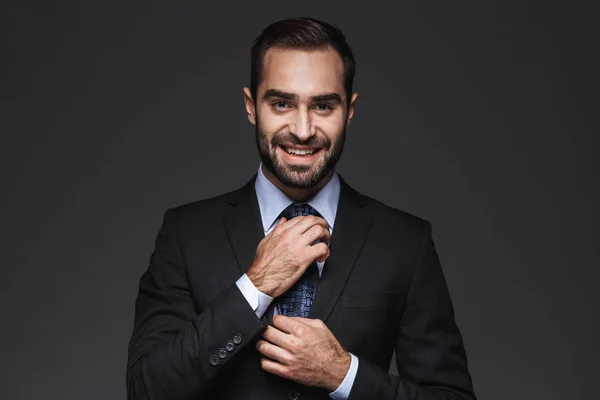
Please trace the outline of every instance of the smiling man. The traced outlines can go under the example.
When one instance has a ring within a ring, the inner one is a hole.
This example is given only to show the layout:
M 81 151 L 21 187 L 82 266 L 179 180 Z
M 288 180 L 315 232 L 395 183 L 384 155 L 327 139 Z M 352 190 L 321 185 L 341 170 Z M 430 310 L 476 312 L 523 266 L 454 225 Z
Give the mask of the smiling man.
M 339 54 L 332 48 L 308 49 L 273 46 L 262 57 L 261 84 L 253 90 L 244 88 L 246 108 L 250 120 L 256 127 L 257 142 L 266 177 L 282 190 L 295 189 L 294 197 L 302 197 L 297 201 L 304 201 L 319 191 L 331 178 L 334 168 L 342 153 L 346 126 L 352 117 L 357 94 L 348 99 L 344 85 L 344 66 Z
M 245 109 L 254 128 L 261 161 L 257 173 L 239 190 L 167 210 L 147 269 L 140 281 L 127 369 L 128 399 L 155 399 L 475 399 L 461 335 L 455 322 L 452 303 L 433 242 L 430 223 L 356 192 L 334 169 L 343 151 L 346 129 L 353 116 L 357 95 L 352 90 L 355 67 L 353 54 L 340 29 L 309 17 L 279 21 L 263 30 L 252 48 L 250 88 L 244 88 Z M 387 373 L 394 349 L 399 377 Z

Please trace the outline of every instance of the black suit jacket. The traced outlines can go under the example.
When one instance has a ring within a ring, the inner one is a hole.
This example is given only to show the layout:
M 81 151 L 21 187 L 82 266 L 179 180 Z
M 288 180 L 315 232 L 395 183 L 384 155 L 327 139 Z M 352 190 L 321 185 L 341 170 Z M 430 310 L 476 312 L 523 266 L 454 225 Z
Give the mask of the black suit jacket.
M 254 185 L 256 174 L 245 186 L 233 192 L 167 210 L 147 270 L 141 278 L 136 302 L 134 330 L 130 341 L 127 371 L 128 400 L 163 399 L 329 399 L 327 390 L 307 387 L 265 372 L 261 368 L 255 344 L 266 323 L 257 317 L 234 282 L 251 266 L 259 242 L 264 236 Z M 341 189 L 334 229 L 330 243 L 330 255 L 325 264 L 310 317 L 322 319 L 344 347 L 359 358 L 359 366 L 350 399 L 475 399 L 461 335 L 455 321 L 451 300 L 431 235 L 430 222 L 387 206 L 355 191 L 340 177 Z M 400 377 L 387 374 L 394 348 Z

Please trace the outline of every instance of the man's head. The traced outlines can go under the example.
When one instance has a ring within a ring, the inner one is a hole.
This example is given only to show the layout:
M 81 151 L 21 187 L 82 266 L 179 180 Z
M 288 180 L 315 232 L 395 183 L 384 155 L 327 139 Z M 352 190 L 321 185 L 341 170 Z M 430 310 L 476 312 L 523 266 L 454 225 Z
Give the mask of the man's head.
M 255 124 L 257 144 L 264 168 L 286 188 L 303 189 L 319 187 L 328 179 L 342 153 L 346 127 L 353 115 L 356 96 L 352 91 L 355 68 L 353 54 L 340 30 L 324 22 L 309 18 L 281 20 L 268 26 L 256 40 L 252 50 L 250 88 L 244 88 L 246 108 L 250 121 Z

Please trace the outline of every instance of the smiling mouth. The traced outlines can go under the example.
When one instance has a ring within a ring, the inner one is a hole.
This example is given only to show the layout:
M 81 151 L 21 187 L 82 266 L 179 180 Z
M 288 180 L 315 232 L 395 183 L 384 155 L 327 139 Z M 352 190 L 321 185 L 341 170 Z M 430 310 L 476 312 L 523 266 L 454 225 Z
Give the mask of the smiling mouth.
M 300 149 L 292 147 L 284 146 L 280 146 L 287 154 L 300 157 L 309 157 L 316 153 L 321 149 L 319 148 L 314 148 Z

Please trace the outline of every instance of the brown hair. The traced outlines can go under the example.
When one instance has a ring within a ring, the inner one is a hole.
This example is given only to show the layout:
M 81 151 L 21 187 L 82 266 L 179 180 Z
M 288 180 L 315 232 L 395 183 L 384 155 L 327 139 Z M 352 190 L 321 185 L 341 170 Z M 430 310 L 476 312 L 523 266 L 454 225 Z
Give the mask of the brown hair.
M 275 46 L 308 50 L 320 50 L 330 46 L 338 52 L 342 60 L 344 68 L 344 85 L 348 104 L 351 98 L 355 71 L 355 62 L 352 50 L 348 44 L 344 35 L 338 27 L 310 17 L 285 19 L 271 24 L 264 29 L 261 35 L 257 37 L 251 50 L 251 65 L 250 88 L 252 96 L 256 101 L 257 88 L 262 78 L 263 59 L 268 49 Z

